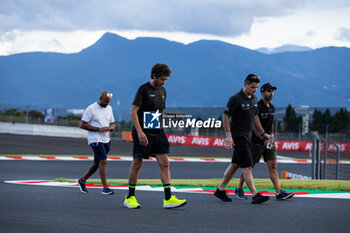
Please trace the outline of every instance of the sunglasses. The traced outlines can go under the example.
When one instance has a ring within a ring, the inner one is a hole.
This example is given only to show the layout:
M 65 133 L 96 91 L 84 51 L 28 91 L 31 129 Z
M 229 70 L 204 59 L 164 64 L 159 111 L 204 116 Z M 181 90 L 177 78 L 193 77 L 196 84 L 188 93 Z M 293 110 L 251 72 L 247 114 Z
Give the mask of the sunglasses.
M 107 93 L 106 96 L 110 98 L 112 98 L 113 94 L 111 93 Z
M 260 82 L 260 80 L 259 76 L 253 75 L 251 77 L 250 75 L 247 79 L 248 81 L 258 83 Z

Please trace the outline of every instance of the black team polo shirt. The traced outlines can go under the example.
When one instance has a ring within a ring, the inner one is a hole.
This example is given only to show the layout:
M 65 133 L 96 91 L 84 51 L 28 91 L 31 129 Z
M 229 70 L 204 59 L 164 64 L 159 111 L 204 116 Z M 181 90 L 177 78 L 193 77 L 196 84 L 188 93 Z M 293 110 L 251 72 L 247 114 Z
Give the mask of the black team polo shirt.
M 264 130 L 267 134 L 271 134 L 272 133 L 272 129 L 274 117 L 275 109 L 274 105 L 270 103 L 270 107 L 267 106 L 262 99 L 258 102 L 258 115 L 262 126 Z M 262 144 L 265 142 L 262 140 L 256 136 L 254 132 L 253 133 L 252 142 L 256 144 Z
M 143 129 L 143 113 L 146 111 L 155 111 L 159 110 L 161 114 L 165 108 L 166 95 L 166 91 L 164 87 L 162 86 L 158 88 L 153 87 L 149 82 L 147 82 L 140 86 L 134 98 L 132 105 L 140 106 L 139 107 L 139 109 L 137 113 L 138 115 L 140 125 L 144 132 L 152 134 L 156 134 L 160 132 L 162 130 L 158 129 Z
M 233 137 L 238 136 L 242 136 L 242 135 L 246 136 L 249 141 L 251 139 L 252 131 L 253 124 L 255 115 L 257 115 L 257 110 L 258 106 L 257 103 L 257 99 L 255 95 L 249 99 L 244 93 L 242 88 L 241 91 L 230 97 L 224 112 L 225 114 L 231 117 L 231 132 Z

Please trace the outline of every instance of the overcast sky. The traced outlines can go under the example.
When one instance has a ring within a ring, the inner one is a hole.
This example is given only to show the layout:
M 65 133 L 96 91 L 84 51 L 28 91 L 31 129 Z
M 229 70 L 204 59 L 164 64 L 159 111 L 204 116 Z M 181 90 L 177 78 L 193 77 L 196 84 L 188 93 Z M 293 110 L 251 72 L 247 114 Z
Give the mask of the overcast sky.
M 68 53 L 77 52 L 95 42 L 107 31 L 116 33 L 130 39 L 147 36 L 160 37 L 184 43 L 188 43 L 202 39 L 216 39 L 243 46 L 252 49 L 263 47 L 276 47 L 286 44 L 293 44 L 317 48 L 327 46 L 343 46 L 350 47 L 350 0 L 344 0 L 236 0 L 232 1 L 228 0 L 80 0 L 0 0 L 0 55 L 6 55 L 23 52 L 34 51 L 52 51 Z

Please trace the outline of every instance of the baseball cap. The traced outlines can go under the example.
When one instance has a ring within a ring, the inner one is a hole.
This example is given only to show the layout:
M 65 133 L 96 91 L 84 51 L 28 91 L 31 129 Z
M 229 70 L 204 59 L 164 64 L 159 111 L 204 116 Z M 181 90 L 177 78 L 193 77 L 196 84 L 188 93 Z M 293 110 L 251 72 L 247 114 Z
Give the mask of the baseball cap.
M 272 89 L 273 90 L 277 90 L 277 87 L 272 86 L 270 83 L 266 83 L 261 86 L 261 91 L 264 91 Z

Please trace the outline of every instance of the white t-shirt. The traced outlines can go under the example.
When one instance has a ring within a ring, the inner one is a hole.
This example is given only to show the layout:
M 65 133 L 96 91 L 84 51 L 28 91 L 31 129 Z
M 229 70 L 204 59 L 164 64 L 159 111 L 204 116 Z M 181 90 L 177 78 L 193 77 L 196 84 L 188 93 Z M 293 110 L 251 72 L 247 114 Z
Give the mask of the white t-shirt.
M 82 121 L 88 122 L 91 126 L 102 128 L 103 127 L 109 127 L 110 123 L 114 123 L 114 118 L 112 108 L 109 104 L 106 108 L 100 106 L 97 102 L 95 102 L 87 107 L 83 114 L 82 119 Z M 111 140 L 110 139 L 108 135 L 108 132 L 88 131 L 88 144 L 94 143 L 97 142 L 107 143 Z

